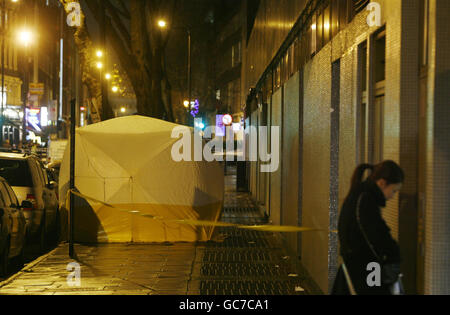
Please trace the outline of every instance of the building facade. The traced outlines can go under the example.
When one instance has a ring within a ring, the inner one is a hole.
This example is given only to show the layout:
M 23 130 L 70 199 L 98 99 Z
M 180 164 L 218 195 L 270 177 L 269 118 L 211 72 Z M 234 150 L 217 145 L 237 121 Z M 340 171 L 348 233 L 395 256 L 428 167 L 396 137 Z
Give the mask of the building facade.
M 233 116 L 235 122 L 239 122 L 244 118 L 243 107 L 241 101 L 242 52 L 244 35 L 244 28 L 243 21 L 245 21 L 243 15 L 244 11 L 241 7 L 245 4 L 241 3 L 234 3 L 233 10 L 229 9 L 230 13 L 225 22 L 219 23 L 217 27 L 218 31 L 215 45 L 216 49 L 215 54 L 215 69 L 216 99 L 218 102 L 218 114 L 229 114 Z
M 35 141 L 39 137 L 44 143 L 50 134 L 56 134 L 58 121 L 62 121 L 67 117 L 70 99 L 74 97 L 74 68 L 75 62 L 73 46 L 73 31 L 67 26 L 63 8 L 58 0 L 35 1 L 17 2 L 5 1 L 5 26 L 3 34 L 5 40 L 4 57 L 4 78 L 5 88 L 3 112 L 3 124 L 2 128 L 3 144 L 8 140 L 13 147 L 18 147 L 27 140 Z
M 450 25 L 443 12 L 449 12 L 449 1 L 433 0 L 284 0 L 280 1 L 260 0 L 254 22 L 247 23 L 248 43 L 243 51 L 242 90 L 252 92 L 242 94 L 241 103 L 246 102 L 247 122 L 252 126 L 280 126 L 280 168 L 274 173 L 260 173 L 262 161 L 252 162 L 250 168 L 250 192 L 274 224 L 313 227 L 323 231 L 294 235 L 286 235 L 287 245 L 301 260 L 303 264 L 325 294 L 331 290 L 339 263 L 337 227 L 340 208 L 348 192 L 353 171 L 361 163 L 375 164 L 388 159 L 398 162 L 406 172 L 406 182 L 398 198 L 388 204 L 383 214 L 402 250 L 404 280 L 408 293 L 445 294 L 450 293 L 450 251 L 448 240 L 450 229 L 450 200 L 447 192 L 450 168 L 450 148 L 447 137 L 450 116 L 448 112 L 449 70 L 449 41 L 445 37 Z
M 2 24 L 2 41 L 4 41 L 4 50 L 0 53 L 4 55 L 0 67 L 2 72 L 4 83 L 1 111 L 2 117 L 2 132 L 1 137 L 2 143 L 7 141 L 13 145 L 20 141 L 21 129 L 21 121 L 23 116 L 22 99 L 21 91 L 23 83 L 19 69 L 19 62 L 18 55 L 20 47 L 16 44 L 14 29 L 16 27 L 18 19 L 18 13 L 17 9 L 13 3 L 5 3 L 5 7 L 0 9 L 0 20 Z M 3 17 L 5 23 L 3 26 Z

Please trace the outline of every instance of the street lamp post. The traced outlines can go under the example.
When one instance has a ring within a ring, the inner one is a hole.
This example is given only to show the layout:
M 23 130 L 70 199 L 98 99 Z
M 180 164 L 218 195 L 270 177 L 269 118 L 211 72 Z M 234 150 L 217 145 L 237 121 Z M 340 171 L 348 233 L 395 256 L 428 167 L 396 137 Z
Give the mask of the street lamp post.
M 3 119 L 4 107 L 3 109 L 4 103 L 4 98 L 5 76 L 5 48 L 6 26 L 6 0 L 2 0 L 2 9 L 1 7 L 2 13 L 2 42 L 1 46 L 2 62 L 2 85 L 1 106 L 1 111 L 2 127 L 1 140 L 3 140 Z
M 109 114 L 107 109 L 108 99 L 107 81 L 103 79 L 103 72 L 104 71 L 100 70 L 100 75 L 101 93 L 102 117 L 105 121 L 108 118 Z M 100 29 L 101 45 L 105 51 L 107 46 L 106 27 L 107 18 L 106 13 L 106 9 L 104 3 L 104 1 L 100 1 L 101 23 Z
M 187 29 L 188 39 L 188 93 L 189 109 L 191 108 L 192 96 L 192 80 L 191 73 L 192 75 L 191 64 L 191 33 L 190 29 Z M 189 115 L 188 113 L 188 117 L 189 119 Z
M 19 39 L 20 43 L 24 46 L 25 50 L 25 56 L 24 85 L 25 86 L 24 93 L 23 110 L 22 141 L 22 149 L 26 141 L 27 130 L 26 129 L 26 120 L 27 122 L 26 113 L 27 105 L 29 90 L 29 64 L 28 47 L 32 41 L 32 36 L 33 36 L 31 32 L 27 30 L 22 30 L 19 34 Z
M 22 149 L 24 149 L 24 144 L 26 143 L 27 129 L 26 131 L 27 123 L 27 118 L 26 113 L 28 100 L 29 88 L 29 66 L 28 49 L 29 48 L 25 47 L 25 73 L 24 75 L 25 95 L 23 103 L 23 109 L 22 130 Z
M 190 28 L 186 27 L 175 27 L 172 29 L 181 29 L 186 31 L 187 33 L 188 45 L 187 50 L 188 48 L 188 63 L 187 67 L 188 67 L 187 71 L 188 95 L 188 110 L 187 123 L 189 124 L 190 117 L 189 112 L 191 108 L 192 100 L 192 67 L 191 63 L 192 57 L 192 51 L 191 32 Z M 164 20 L 159 20 L 158 22 L 158 26 L 162 29 L 166 28 L 167 24 Z
M 2 0 L 2 8 L 1 6 L 2 14 L 2 41 L 1 46 L 2 62 L 1 60 L 2 66 L 2 70 L 1 79 L 2 83 L 1 96 L 1 106 L 0 121 L 1 119 L 0 127 L 0 131 L 1 133 L 0 138 L 1 144 L 3 144 L 3 140 L 4 132 L 3 134 L 4 118 L 4 107 L 5 73 L 5 48 L 6 26 L 6 0 Z

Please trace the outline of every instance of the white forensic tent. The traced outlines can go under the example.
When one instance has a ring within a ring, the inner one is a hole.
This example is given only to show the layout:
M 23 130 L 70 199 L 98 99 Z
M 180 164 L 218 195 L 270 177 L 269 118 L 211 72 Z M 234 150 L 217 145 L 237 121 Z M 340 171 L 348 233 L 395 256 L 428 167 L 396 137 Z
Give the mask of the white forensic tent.
M 218 221 L 223 207 L 224 185 L 224 171 L 219 162 L 175 162 L 171 157 L 172 146 L 179 140 L 171 137 L 173 129 L 181 126 L 160 120 L 139 116 L 128 116 L 107 121 L 77 129 L 76 133 L 75 184 L 78 192 L 93 199 L 76 198 L 75 217 L 75 241 L 80 242 L 189 242 L 210 240 L 214 229 L 210 226 L 195 226 L 177 223 L 172 220 L 187 220 Z M 70 176 L 70 150 L 66 149 L 60 175 L 60 187 L 61 205 L 65 205 Z M 116 207 L 112 208 L 91 199 L 97 200 Z M 155 220 L 141 215 L 143 214 L 160 218 Z M 124 212 L 116 208 L 135 211 L 136 213 Z M 193 135 L 193 129 L 189 128 L 189 133 Z

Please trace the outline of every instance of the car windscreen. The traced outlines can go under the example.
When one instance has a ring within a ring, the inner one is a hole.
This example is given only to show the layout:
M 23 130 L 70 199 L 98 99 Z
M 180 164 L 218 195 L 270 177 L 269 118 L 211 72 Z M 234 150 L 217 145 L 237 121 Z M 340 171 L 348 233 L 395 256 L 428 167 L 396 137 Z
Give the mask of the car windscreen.
M 16 187 L 33 187 L 32 177 L 27 160 L 16 160 L 0 159 L 0 177 L 3 177 L 11 186 Z

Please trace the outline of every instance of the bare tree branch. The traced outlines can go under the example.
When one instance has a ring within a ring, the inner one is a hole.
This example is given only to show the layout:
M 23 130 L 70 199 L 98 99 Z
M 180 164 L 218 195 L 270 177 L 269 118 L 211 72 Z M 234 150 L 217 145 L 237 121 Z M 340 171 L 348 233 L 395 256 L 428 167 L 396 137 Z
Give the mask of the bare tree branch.
M 108 0 L 102 0 L 107 10 L 111 16 L 115 25 L 123 38 L 124 41 L 127 46 L 127 48 L 131 51 L 130 43 L 131 41 L 131 37 L 129 32 L 123 23 L 120 17 L 117 13 L 117 8 L 111 4 L 112 3 Z
M 116 11 L 117 10 L 119 13 L 121 15 L 127 19 L 131 19 L 131 16 L 129 11 L 127 7 L 123 1 L 124 0 L 117 0 L 119 6 L 120 7 L 114 6 Z
M 111 44 L 127 74 L 136 96 L 138 113 L 144 115 L 174 121 L 171 98 L 171 86 L 168 79 L 165 61 L 165 48 L 167 44 L 169 34 L 164 34 L 156 25 L 156 20 L 161 17 L 167 18 L 163 13 L 171 12 L 173 18 L 176 0 L 129 0 L 129 9 L 123 0 L 88 0 L 83 2 L 88 6 L 90 11 L 97 21 L 101 21 L 104 14 L 108 13 L 105 19 L 105 35 Z M 83 80 L 88 86 L 90 93 L 96 97 L 101 97 L 101 86 L 99 81 L 96 77 L 97 71 L 91 67 L 93 60 L 94 52 L 93 45 L 88 36 L 86 27 L 83 23 L 83 27 L 77 30 L 76 40 L 82 55 L 84 67 L 83 72 Z M 64 4 L 74 1 L 68 0 L 59 0 Z M 126 21 L 121 16 L 128 18 L 130 24 L 126 25 Z M 106 12 L 101 11 L 106 8 Z

